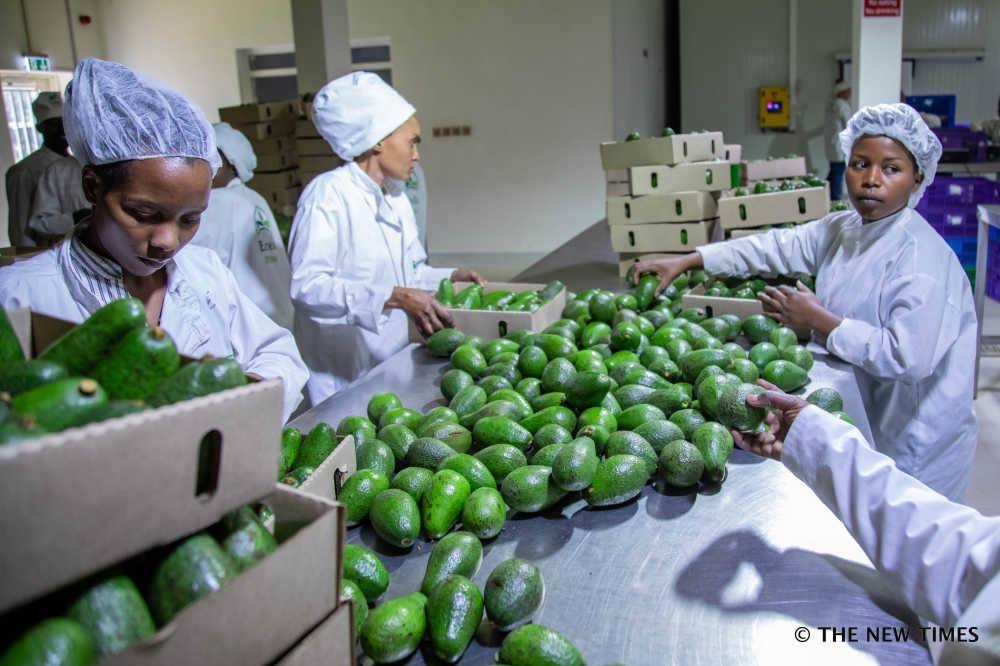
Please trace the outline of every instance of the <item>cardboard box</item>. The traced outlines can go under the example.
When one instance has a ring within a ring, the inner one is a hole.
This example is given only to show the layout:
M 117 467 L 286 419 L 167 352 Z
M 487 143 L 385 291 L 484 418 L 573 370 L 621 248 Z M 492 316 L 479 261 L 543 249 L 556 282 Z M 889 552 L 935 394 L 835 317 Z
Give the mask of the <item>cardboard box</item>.
M 28 246 L 15 246 L 11 247 L 0 248 L 0 267 L 11 265 L 18 262 L 25 261 L 38 255 L 50 249 L 46 247 Z
M 742 321 L 753 315 L 760 314 L 767 314 L 761 301 L 754 299 L 729 298 L 705 296 L 706 284 L 699 284 L 687 294 L 682 297 L 682 305 L 684 309 L 691 308 L 700 308 L 705 310 L 709 317 L 716 317 L 727 314 L 737 315 Z M 809 340 L 812 332 L 808 329 L 797 329 L 793 329 L 800 340 Z
M 619 253 L 619 274 L 622 279 L 626 278 L 632 266 L 640 261 L 644 261 L 656 259 L 682 256 L 686 253 L 650 253 L 646 254 L 638 253 Z
M 658 223 L 693 222 L 718 217 L 718 206 L 713 196 L 706 192 L 696 191 L 635 197 L 614 197 L 607 199 L 606 206 L 607 217 L 610 225 L 628 225 Z
M 733 239 L 737 239 L 759 234 L 767 233 L 767 230 L 753 229 L 735 229 L 729 232 L 729 237 Z
M 721 158 L 731 163 L 741 163 L 742 148 L 740 144 L 725 144 Z
M 343 165 L 345 162 L 335 155 L 329 156 L 299 156 L 299 165 L 302 172 L 307 173 L 322 173 L 330 171 Z
M 338 609 L 333 613 L 280 660 L 275 666 L 355 666 L 355 640 L 353 633 L 355 610 L 353 600 L 342 598 Z
M 299 118 L 295 125 L 295 133 L 298 138 L 309 137 L 315 137 L 322 138 L 320 134 L 311 119 L 303 118 Z
M 629 169 L 617 169 L 604 172 L 606 175 L 606 182 L 611 183 L 627 183 L 629 179 Z
M 297 147 L 296 137 L 293 135 L 279 136 L 261 140 L 251 141 L 254 152 L 258 159 L 262 156 L 296 151 Z
M 611 237 L 613 250 L 620 253 L 681 252 L 689 252 L 712 241 L 717 219 L 688 223 L 679 223 L 624 225 L 611 226 Z
M 298 186 L 301 178 L 300 171 L 297 167 L 288 170 L 270 173 L 255 173 L 254 177 L 247 183 L 248 187 L 268 198 L 265 193 L 280 191 L 293 188 Z
M 273 490 L 275 462 L 280 442 L 283 390 L 281 381 L 269 380 L 124 417 L 66 430 L 15 445 L 0 447 L 0 530 L 4 544 L 0 551 L 0 612 L 11 609 L 129 557 L 208 526 L 228 512 L 268 494 Z M 74 324 L 17 308 L 6 313 L 29 359 L 34 357 Z M 202 449 L 213 454 L 214 466 L 199 473 Z M 198 478 L 210 480 L 199 489 Z
M 310 156 L 314 155 L 331 156 L 335 156 L 332 146 L 323 138 L 306 137 L 297 139 L 297 143 L 296 150 L 300 156 Z
M 721 162 L 702 162 L 686 163 L 673 166 L 658 165 L 654 166 L 635 167 L 628 170 L 630 193 L 635 196 L 691 191 L 718 191 L 727 190 L 737 186 L 739 181 L 738 165 Z
M 828 183 L 823 187 L 809 188 L 735 197 L 728 193 L 719 200 L 719 214 L 723 229 L 748 228 L 792 222 L 804 222 L 820 218 L 829 214 L 830 201 Z
M 807 173 L 807 169 L 805 157 L 795 157 L 770 160 L 746 161 L 741 161 L 741 185 L 746 186 L 750 183 L 760 180 L 782 179 L 805 176 Z
M 657 137 L 632 141 L 602 143 L 600 147 L 602 162 L 602 168 L 606 171 L 642 166 L 673 165 L 682 163 L 708 160 L 714 157 L 722 157 L 724 143 L 722 132 L 711 132 L 699 134 L 679 134 L 667 137 Z
M 285 152 L 266 155 L 261 155 L 257 157 L 257 166 L 254 174 L 282 171 L 298 166 L 298 158 L 294 152 Z
M 291 117 L 296 120 L 300 114 L 300 103 L 298 99 L 281 101 L 249 104 L 231 107 L 218 108 L 220 120 L 234 125 L 239 124 L 247 124 L 268 122 L 285 117 Z
M 273 492 L 265 500 L 275 513 L 275 534 L 280 544 L 278 549 L 219 590 L 188 607 L 150 638 L 102 660 L 102 666 L 161 666 L 184 664 L 212 664 L 218 666 L 264 666 L 274 661 L 338 608 L 346 518 L 343 506 L 281 486 L 272 486 Z
M 619 183 L 606 183 L 606 197 L 613 197 L 630 196 L 630 190 L 628 182 L 623 182 Z
M 327 459 L 300 485 L 299 490 L 332 501 L 337 501 L 343 482 L 357 471 L 356 453 L 353 435 L 342 438 L 338 438 L 339 442 L 337 446 Z M 303 438 L 309 433 L 302 432 Z
M 265 122 L 233 125 L 233 127 L 243 133 L 250 141 L 258 141 L 274 137 L 292 134 L 295 130 L 296 124 L 296 119 L 291 116 L 283 116 L 272 121 Z
M 529 330 L 537 333 L 559 320 L 566 305 L 566 289 L 563 289 L 557 296 L 534 312 L 513 312 L 466 310 L 447 308 L 456 328 L 469 335 L 476 335 L 488 341 L 518 330 Z M 540 291 L 548 285 L 529 283 L 510 283 L 490 282 L 484 290 L 484 294 L 500 290 L 505 290 L 518 293 L 528 290 Z M 425 339 L 418 331 L 412 321 L 409 319 L 409 338 L 411 342 L 424 343 Z M 472 283 L 459 283 L 454 284 L 456 294 Z

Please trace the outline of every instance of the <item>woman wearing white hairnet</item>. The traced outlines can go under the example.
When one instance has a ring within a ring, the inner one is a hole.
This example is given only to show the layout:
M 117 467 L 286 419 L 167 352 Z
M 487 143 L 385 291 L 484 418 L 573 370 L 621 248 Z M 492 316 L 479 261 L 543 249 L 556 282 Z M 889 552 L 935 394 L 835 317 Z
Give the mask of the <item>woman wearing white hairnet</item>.
M 311 181 L 300 198 L 290 237 L 291 294 L 295 307 L 295 333 L 310 372 L 309 393 L 314 406 L 402 349 L 408 342 L 408 315 L 424 336 L 453 324 L 445 309 L 426 290 L 436 289 L 441 279 L 484 283 L 476 272 L 428 267 L 425 251 L 419 240 L 412 207 L 396 181 L 408 181 L 419 155 L 420 129 L 413 106 L 375 74 L 359 71 L 326 84 L 313 101 L 313 114 L 316 127 L 346 164 Z
M 253 177 L 257 159 L 249 140 L 226 122 L 213 125 L 222 164 L 213 179 L 209 208 L 202 214 L 200 228 L 191 243 L 213 250 L 232 272 L 245 295 L 278 325 L 291 331 L 294 312 L 289 293 L 290 273 L 288 258 L 272 212 L 262 196 L 244 184 Z
M 954 501 L 964 502 L 979 428 L 972 401 L 977 322 L 970 284 L 953 251 L 914 209 L 934 175 L 942 146 L 914 110 L 904 104 L 867 107 L 856 113 L 841 136 L 844 153 L 849 156 L 845 182 L 855 211 L 836 212 L 812 223 L 702 247 L 685 257 L 636 264 L 636 275 L 655 272 L 661 279 L 660 291 L 683 271 L 702 266 L 712 276 L 815 274 L 816 294 L 800 283 L 796 287 L 769 288 L 759 296 L 775 319 L 787 326 L 809 328 L 831 353 L 853 364 L 877 450 L 893 458 L 899 468 Z
M 83 188 L 92 211 L 54 250 L 0 270 L 0 308 L 23 308 L 78 323 L 114 300 L 132 296 L 144 302 L 148 324 L 161 326 L 171 337 L 181 353 L 195 358 L 205 355 L 234 358 L 246 372 L 284 381 L 286 419 L 298 404 L 307 375 L 291 334 L 268 319 L 240 290 L 236 280 L 214 252 L 188 244 L 197 231 L 201 215 L 208 206 L 212 178 L 220 163 L 213 130 L 200 110 L 186 96 L 149 77 L 124 66 L 91 58 L 80 62 L 66 91 L 65 125 L 68 141 L 83 165 Z

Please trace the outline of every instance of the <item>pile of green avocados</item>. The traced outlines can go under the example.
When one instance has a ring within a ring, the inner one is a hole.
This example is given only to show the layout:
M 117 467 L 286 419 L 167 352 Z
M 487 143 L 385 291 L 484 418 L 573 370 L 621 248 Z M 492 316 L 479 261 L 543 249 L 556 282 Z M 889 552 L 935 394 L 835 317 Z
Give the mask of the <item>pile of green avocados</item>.
M 46 434 L 126 415 L 244 385 L 248 382 L 238 364 L 230 359 L 206 359 L 184 363 L 170 337 L 160 327 L 147 327 L 145 310 L 140 300 L 129 298 L 113 301 L 59 338 L 36 359 L 27 360 L 5 313 L 0 310 L 0 446 L 14 444 Z
M 762 180 L 756 181 L 753 188 L 738 187 L 733 192 L 733 196 L 738 197 L 771 193 L 782 191 L 796 190 L 820 187 L 824 187 L 826 182 L 812 174 L 809 174 L 801 178 L 788 178 L 784 179 L 779 183 L 776 181 L 768 181 Z
M 34 666 L 38 664 L 59 664 L 63 666 L 86 666 L 148 638 L 189 605 L 228 584 L 241 573 L 274 551 L 279 544 L 264 525 L 271 512 L 266 506 L 244 507 L 225 516 L 220 522 L 204 531 L 165 547 L 148 552 L 58 593 L 45 600 L 41 615 L 50 615 L 28 629 L 0 655 L 0 666 Z
M 534 312 L 559 294 L 564 288 L 561 282 L 555 281 L 547 285 L 542 291 L 528 290 L 518 293 L 505 290 L 499 290 L 484 294 L 482 287 L 472 284 L 456 294 L 453 283 L 448 277 L 440 281 L 436 297 L 441 304 L 455 309 L 493 311 Z

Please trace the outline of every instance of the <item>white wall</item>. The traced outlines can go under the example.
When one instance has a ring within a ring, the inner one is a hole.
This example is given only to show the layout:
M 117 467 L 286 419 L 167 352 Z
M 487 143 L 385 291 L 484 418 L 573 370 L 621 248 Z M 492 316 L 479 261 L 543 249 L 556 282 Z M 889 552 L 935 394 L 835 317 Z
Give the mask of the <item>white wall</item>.
M 428 247 L 435 252 L 535 252 L 551 250 L 603 217 L 605 196 L 598 144 L 612 139 L 612 6 L 610 0 L 503 0 L 350 0 L 349 13 L 351 38 L 387 36 L 391 37 L 394 86 L 416 106 L 423 131 L 421 158 L 428 184 Z M 430 128 L 445 125 L 471 125 L 472 136 L 433 138 Z
M 622 141 L 631 131 L 638 131 L 642 136 L 661 135 L 665 119 L 665 9 L 663 0 L 618 0 L 612 3 L 613 39 L 613 95 L 614 123 L 613 137 Z

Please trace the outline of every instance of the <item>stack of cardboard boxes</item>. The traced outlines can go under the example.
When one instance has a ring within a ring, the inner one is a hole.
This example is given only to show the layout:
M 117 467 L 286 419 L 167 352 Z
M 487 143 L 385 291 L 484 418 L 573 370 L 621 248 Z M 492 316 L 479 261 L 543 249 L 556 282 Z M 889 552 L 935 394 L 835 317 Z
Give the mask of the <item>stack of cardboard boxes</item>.
M 303 114 L 299 119 L 296 126 L 297 146 L 301 176 L 301 183 L 303 188 L 317 175 L 334 169 L 345 163 L 334 152 L 331 146 L 319 133 L 312 120 L 312 102 L 306 102 L 302 104 Z
M 607 179 L 607 216 L 611 231 L 612 247 L 620 256 L 620 273 L 623 278 L 631 266 L 640 260 L 687 253 L 716 239 L 718 214 L 717 193 L 735 186 L 739 177 L 739 146 L 725 146 L 721 132 L 705 132 L 601 144 L 602 163 Z M 726 161 L 727 153 L 734 162 Z

